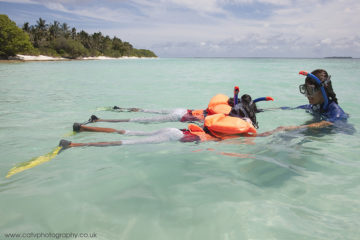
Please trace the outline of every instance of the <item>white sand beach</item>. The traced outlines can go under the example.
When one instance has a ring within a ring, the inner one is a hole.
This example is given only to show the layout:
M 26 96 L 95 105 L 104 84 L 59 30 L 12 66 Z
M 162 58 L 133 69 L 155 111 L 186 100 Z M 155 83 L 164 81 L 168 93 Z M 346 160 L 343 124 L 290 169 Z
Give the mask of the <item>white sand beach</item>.
M 69 59 L 58 57 L 54 57 L 41 55 L 37 56 L 23 55 L 17 55 L 14 57 L 10 57 L 9 60 L 14 60 L 31 61 L 57 61 L 62 60 L 60 61 L 67 60 Z
M 37 56 L 25 55 L 21 55 L 19 54 L 14 57 L 10 57 L 9 60 L 29 61 L 58 61 L 77 60 L 106 60 L 125 59 L 151 59 L 154 57 L 149 58 L 145 57 L 136 57 L 130 56 L 132 57 L 125 56 L 117 58 L 109 57 L 105 56 L 89 57 L 80 58 L 74 59 L 70 59 L 59 57 L 54 57 L 42 55 Z

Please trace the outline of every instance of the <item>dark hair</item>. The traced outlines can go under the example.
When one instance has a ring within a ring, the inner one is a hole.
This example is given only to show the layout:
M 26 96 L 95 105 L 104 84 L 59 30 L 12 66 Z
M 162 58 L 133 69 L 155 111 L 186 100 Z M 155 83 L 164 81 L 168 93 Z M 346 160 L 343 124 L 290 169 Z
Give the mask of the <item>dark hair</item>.
M 250 95 L 246 94 L 242 95 L 240 103 L 239 103 L 231 109 L 231 110 L 229 114 L 230 116 L 243 118 L 246 117 L 250 118 L 255 128 L 258 128 L 258 124 L 256 120 L 256 114 L 258 111 L 258 110 L 255 103 L 252 100 Z M 246 113 L 245 113 L 241 110 L 243 109 Z
M 324 88 L 329 100 L 334 101 L 337 105 L 338 103 L 338 99 L 337 101 L 336 95 L 332 87 L 332 85 L 331 81 L 328 81 L 328 82 L 324 84 Z M 317 69 L 313 71 L 312 74 L 319 78 L 320 82 L 324 82 L 329 79 L 329 76 L 326 70 L 322 69 Z M 306 77 L 305 82 L 307 84 L 315 84 L 316 87 L 317 85 L 313 79 L 309 77 Z
M 228 105 L 232 107 L 234 107 L 234 98 L 232 97 L 231 96 L 228 100 Z

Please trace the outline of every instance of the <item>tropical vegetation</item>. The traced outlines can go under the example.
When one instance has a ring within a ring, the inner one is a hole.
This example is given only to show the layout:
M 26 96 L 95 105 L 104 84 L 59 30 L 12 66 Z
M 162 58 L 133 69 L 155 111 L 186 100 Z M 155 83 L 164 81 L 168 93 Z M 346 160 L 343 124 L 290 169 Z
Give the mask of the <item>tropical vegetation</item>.
M 0 58 L 6 58 L 9 56 L 13 56 L 18 53 L 33 52 L 34 49 L 29 39 L 29 35 L 22 30 L 16 26 L 15 22 L 11 21 L 6 15 L 0 15 Z
M 37 55 L 41 54 L 49 56 L 71 58 L 76 58 L 94 56 L 120 57 L 125 56 L 148 57 L 156 57 L 155 53 L 149 50 L 143 49 L 135 49 L 129 42 L 123 41 L 119 38 L 115 36 L 113 37 L 105 36 L 100 32 L 90 34 L 82 30 L 79 33 L 73 26 L 72 28 L 66 23 L 61 23 L 57 21 L 47 24 L 45 20 L 40 17 L 35 26 L 25 22 L 21 29 L 5 15 L 0 15 L 0 57 L 13 56 L 20 53 L 26 54 Z

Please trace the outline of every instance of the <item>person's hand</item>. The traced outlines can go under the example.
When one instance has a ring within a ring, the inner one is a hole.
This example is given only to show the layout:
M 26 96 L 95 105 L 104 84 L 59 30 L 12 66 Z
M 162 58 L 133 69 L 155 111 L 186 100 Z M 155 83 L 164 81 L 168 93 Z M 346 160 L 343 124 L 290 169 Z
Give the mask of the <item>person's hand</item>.
M 257 136 L 264 137 L 271 135 L 274 133 L 282 131 L 289 131 L 297 129 L 303 127 L 301 126 L 280 126 L 275 129 L 271 131 L 268 131 L 263 133 L 257 134 Z

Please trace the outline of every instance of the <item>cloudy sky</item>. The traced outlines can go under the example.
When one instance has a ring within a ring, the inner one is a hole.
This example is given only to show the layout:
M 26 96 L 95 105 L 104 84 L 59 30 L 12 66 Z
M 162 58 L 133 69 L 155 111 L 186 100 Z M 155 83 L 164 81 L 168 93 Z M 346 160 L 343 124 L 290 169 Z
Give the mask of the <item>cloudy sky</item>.
M 21 27 L 25 21 L 34 26 L 39 17 L 44 18 L 48 24 L 54 21 L 65 22 L 79 31 L 84 30 L 90 33 L 101 31 L 104 35 L 115 36 L 131 43 L 137 48 L 152 49 L 159 57 L 311 57 L 344 56 L 360 57 L 360 0 L 354 0 L 56 0 L 52 1 L 44 0 L 0 0 L 0 14 L 6 14 Z

